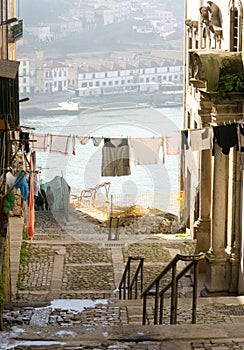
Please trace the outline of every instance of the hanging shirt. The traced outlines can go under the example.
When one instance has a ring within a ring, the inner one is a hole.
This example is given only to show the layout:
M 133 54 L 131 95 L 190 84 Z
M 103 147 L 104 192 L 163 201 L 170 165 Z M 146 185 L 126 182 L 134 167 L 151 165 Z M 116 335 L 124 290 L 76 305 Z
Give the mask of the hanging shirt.
M 50 147 L 49 151 L 51 152 L 60 153 L 66 155 L 67 155 L 69 151 L 70 143 L 71 136 L 59 135 L 53 135 L 53 133 L 50 137 Z
M 237 135 L 237 129 L 236 124 L 230 124 L 226 125 L 216 126 L 214 128 L 214 139 L 217 143 L 222 149 L 222 153 L 226 155 L 228 155 L 230 151 L 230 148 L 235 146 L 238 142 Z
M 102 149 L 102 167 L 101 176 L 126 176 L 131 174 L 130 165 L 130 153 L 129 149 L 128 140 L 124 138 L 125 139 L 104 139 L 104 145 Z
M 212 149 L 213 147 L 213 133 L 212 128 L 208 127 L 204 128 L 195 130 L 191 130 L 189 131 L 190 135 L 190 144 L 192 151 L 199 151 L 203 150 Z
M 163 138 L 161 137 L 157 137 L 153 138 L 131 138 L 130 141 L 131 149 L 132 147 L 135 163 L 137 165 L 143 165 L 158 164 L 159 162 L 159 156 L 160 146 L 164 147 L 163 146 Z

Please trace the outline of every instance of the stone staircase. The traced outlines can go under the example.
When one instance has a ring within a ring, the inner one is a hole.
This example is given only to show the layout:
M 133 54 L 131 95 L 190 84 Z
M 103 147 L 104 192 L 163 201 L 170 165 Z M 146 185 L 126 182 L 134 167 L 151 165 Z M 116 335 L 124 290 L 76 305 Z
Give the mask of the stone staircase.
M 231 349 L 239 350 L 244 349 L 244 334 L 243 330 L 244 316 L 244 298 L 232 297 L 220 298 L 198 298 L 197 322 L 194 326 L 190 323 L 191 313 L 191 298 L 179 298 L 178 325 L 169 325 L 169 318 L 170 302 L 167 298 L 165 305 L 165 317 L 163 325 L 153 325 L 153 300 L 148 302 L 147 325 L 142 326 L 142 300 L 101 300 L 89 305 L 88 301 L 76 300 L 76 305 L 71 306 L 65 305 L 61 308 L 58 304 L 48 305 L 42 302 L 15 304 L 7 304 L 4 313 L 5 325 L 11 324 L 11 331 L 0 333 L 1 344 L 0 349 L 17 349 L 22 350 L 27 349 L 63 349 L 76 350 L 80 349 L 103 350 L 127 349 L 150 350 L 169 349 L 224 350 Z M 82 302 L 87 306 L 82 306 Z

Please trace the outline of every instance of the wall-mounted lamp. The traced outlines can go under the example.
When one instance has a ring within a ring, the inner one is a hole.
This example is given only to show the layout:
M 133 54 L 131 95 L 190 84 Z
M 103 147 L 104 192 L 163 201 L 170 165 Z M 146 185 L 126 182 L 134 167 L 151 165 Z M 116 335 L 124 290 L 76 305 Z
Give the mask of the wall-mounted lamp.
M 19 103 L 27 102 L 26 103 L 30 102 L 30 98 L 29 97 L 25 97 L 25 98 L 19 100 Z

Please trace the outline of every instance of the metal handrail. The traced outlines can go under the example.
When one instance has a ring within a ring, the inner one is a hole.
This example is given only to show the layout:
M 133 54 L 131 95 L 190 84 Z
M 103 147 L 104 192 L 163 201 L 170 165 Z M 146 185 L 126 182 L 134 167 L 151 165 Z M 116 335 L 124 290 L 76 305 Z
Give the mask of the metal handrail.
M 132 257 L 130 256 L 127 261 L 127 263 L 118 288 L 119 292 L 119 299 L 122 299 L 122 290 L 123 292 L 123 299 L 129 299 L 129 300 L 133 298 L 133 286 L 134 288 L 134 293 L 135 291 L 134 299 L 138 299 L 138 279 L 140 274 L 140 299 L 142 294 L 143 288 L 143 270 L 144 258 L 140 257 Z M 132 278 L 131 273 L 131 262 L 136 260 L 139 261 L 138 265 L 134 274 Z
M 163 318 L 163 307 L 164 295 L 167 290 L 171 287 L 171 303 L 170 324 L 176 324 L 177 322 L 178 282 L 192 267 L 194 268 L 193 279 L 193 286 L 192 309 L 192 323 L 195 324 L 196 322 L 197 289 L 197 283 L 198 273 L 197 268 L 198 264 L 201 260 L 205 259 L 205 253 L 198 253 L 200 254 L 189 255 L 181 254 L 177 254 L 172 260 L 156 278 L 143 292 L 141 297 L 143 298 L 143 325 L 147 324 L 146 323 L 146 318 L 147 296 L 155 296 L 154 305 L 154 324 L 162 324 Z M 165 287 L 160 290 L 160 283 L 162 279 L 171 269 L 172 273 L 172 279 Z M 177 269 L 176 269 L 178 261 L 184 261 L 189 263 L 181 272 L 177 274 Z

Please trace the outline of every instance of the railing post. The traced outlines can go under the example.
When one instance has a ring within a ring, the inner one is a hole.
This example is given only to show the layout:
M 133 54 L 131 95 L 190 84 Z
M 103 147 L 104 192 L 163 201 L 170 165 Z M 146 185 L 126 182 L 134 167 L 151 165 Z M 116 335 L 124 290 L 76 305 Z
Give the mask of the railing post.
M 154 312 L 154 324 L 158 324 L 158 306 L 159 290 L 159 282 L 157 279 L 155 289 L 155 304 L 154 309 L 155 307 Z
M 192 324 L 196 324 L 196 313 L 197 299 L 197 295 L 198 277 L 198 261 L 194 261 L 194 274 L 193 291 L 192 308 Z
M 145 293 L 143 296 L 143 315 L 142 324 L 145 325 L 146 323 L 146 299 L 147 297 Z
M 130 269 L 131 257 L 129 257 L 128 264 L 128 269 L 127 284 L 127 288 L 128 292 L 127 293 L 128 295 L 128 299 L 131 299 L 130 284 Z
M 170 320 L 170 324 L 176 324 L 177 320 L 177 287 L 176 270 L 176 263 L 174 263 L 174 265 L 172 267 L 172 283 L 171 300 L 171 311 Z
M 143 276 L 144 270 L 144 258 L 142 258 L 141 263 L 141 295 L 143 291 L 143 286 L 144 280 Z
M 159 324 L 162 324 L 163 318 L 163 309 L 164 305 L 163 300 L 164 302 L 164 296 L 162 292 L 160 295 L 160 313 L 159 320 Z

